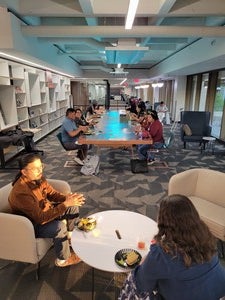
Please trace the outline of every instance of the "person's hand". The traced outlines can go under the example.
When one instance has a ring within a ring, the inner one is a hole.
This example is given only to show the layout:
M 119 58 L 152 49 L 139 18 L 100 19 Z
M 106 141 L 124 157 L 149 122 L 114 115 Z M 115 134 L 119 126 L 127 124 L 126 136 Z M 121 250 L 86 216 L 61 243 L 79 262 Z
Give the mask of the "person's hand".
M 72 206 L 82 206 L 85 202 L 85 196 L 84 198 L 83 194 L 78 193 L 75 193 L 67 195 L 66 200 L 64 202 L 65 206 L 69 207 Z
M 80 131 L 87 132 L 89 127 L 87 126 L 80 126 L 78 127 L 82 130 Z
M 138 133 L 142 131 L 142 129 L 140 125 L 137 125 L 135 128 L 135 132 Z

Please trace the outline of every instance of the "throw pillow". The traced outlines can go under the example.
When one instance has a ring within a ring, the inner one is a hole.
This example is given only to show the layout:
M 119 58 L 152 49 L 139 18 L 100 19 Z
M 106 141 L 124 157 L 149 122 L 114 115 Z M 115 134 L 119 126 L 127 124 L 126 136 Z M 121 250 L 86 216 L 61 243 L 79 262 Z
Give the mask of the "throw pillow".
M 189 136 L 193 135 L 192 134 L 191 128 L 187 125 L 189 124 L 184 124 L 183 126 L 183 130 L 185 134 L 185 135 Z

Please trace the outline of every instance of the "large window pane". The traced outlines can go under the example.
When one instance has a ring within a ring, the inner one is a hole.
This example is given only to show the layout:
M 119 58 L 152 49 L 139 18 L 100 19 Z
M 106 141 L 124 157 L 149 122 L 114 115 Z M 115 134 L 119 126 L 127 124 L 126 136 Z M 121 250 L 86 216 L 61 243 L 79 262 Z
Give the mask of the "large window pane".
M 202 77 L 201 89 L 200 98 L 199 107 L 199 111 L 205 111 L 206 99 L 208 87 L 208 82 L 209 74 L 203 74 Z
M 196 75 L 192 77 L 192 86 L 191 90 L 190 105 L 190 110 L 193 111 L 194 111 L 195 103 L 196 92 L 197 82 L 197 75 Z
M 216 137 L 216 138 L 220 138 L 220 135 L 222 120 L 224 108 L 225 96 L 225 71 L 222 71 L 218 73 L 218 78 L 217 82 L 216 93 L 213 111 L 212 126 L 212 135 Z

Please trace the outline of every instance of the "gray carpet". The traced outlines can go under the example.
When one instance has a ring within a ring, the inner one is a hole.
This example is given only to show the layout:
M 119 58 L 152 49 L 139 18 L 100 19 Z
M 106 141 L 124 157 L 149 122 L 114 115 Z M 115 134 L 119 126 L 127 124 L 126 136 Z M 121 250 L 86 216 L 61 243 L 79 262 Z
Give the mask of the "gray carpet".
M 183 149 L 179 137 L 179 129 L 178 127 L 175 141 L 171 148 L 156 154 L 156 158 L 166 162 L 168 167 L 164 168 L 162 163 L 156 163 L 149 167 L 149 172 L 142 174 L 133 174 L 130 169 L 130 161 L 131 155 L 130 150 L 102 148 L 100 154 L 101 161 L 99 174 L 95 176 L 85 176 L 80 174 L 80 167 L 73 162 L 73 153 L 65 151 L 59 143 L 54 132 L 37 144 L 39 148 L 45 151 L 43 159 L 46 166 L 45 171 L 46 177 L 67 180 L 71 186 L 73 191 L 83 192 L 86 198 L 86 203 L 81 209 L 81 215 L 86 216 L 95 212 L 111 209 L 122 209 L 139 212 L 156 220 L 157 208 L 161 199 L 167 195 L 168 181 L 172 175 L 190 168 L 208 168 L 225 172 L 225 157 L 224 145 L 217 143 L 214 156 L 210 153 L 201 153 L 198 144 L 188 145 L 188 149 Z M 57 299 L 76 299 L 87 300 L 91 299 L 91 283 L 92 269 L 83 262 L 76 266 L 61 269 L 54 266 L 54 252 L 50 250 L 41 263 L 41 277 L 39 281 L 35 281 L 35 266 L 23 263 L 0 261 L 0 299 L 27 299 L 31 300 L 36 299 L 44 300 Z M 95 299 L 105 300 L 110 299 L 115 299 L 119 289 L 112 285 L 105 289 L 112 278 L 113 274 L 99 271 L 95 271 Z M 0 187 L 12 181 L 17 171 L 13 169 L 0 170 Z M 7 167 L 17 166 L 17 158 L 7 163 Z M 93 147 L 89 153 L 95 153 L 96 149 Z M 166 133 L 169 128 L 165 128 Z

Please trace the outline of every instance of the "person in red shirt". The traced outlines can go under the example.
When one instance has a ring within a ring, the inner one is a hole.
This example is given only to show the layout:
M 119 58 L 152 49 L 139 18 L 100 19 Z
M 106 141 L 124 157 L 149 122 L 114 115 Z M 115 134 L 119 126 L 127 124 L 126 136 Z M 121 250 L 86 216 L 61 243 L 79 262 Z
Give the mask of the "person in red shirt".
M 148 113 L 147 118 L 147 122 L 143 125 L 140 127 L 142 137 L 143 139 L 147 138 L 151 138 L 153 140 L 153 144 L 147 144 L 139 145 L 138 148 L 138 154 L 140 159 L 143 160 L 148 160 L 148 163 L 151 164 L 155 161 L 153 152 L 149 151 L 151 148 L 158 149 L 162 148 L 164 144 L 163 131 L 163 127 L 161 123 L 158 118 L 157 112 L 153 110 Z

